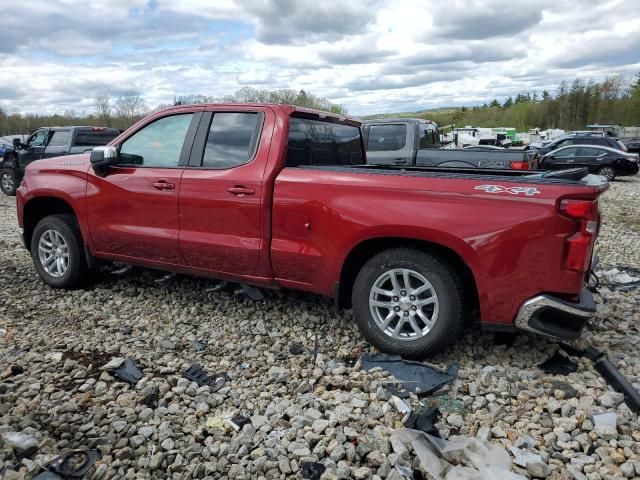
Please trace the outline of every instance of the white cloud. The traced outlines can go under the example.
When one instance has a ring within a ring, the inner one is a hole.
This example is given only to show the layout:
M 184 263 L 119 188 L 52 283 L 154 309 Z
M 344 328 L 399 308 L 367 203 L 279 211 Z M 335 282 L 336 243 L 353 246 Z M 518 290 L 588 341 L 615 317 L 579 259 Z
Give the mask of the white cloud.
M 477 103 L 530 90 L 553 89 L 564 79 L 571 81 L 576 77 L 600 79 L 615 72 L 631 76 L 640 69 L 637 47 L 640 42 L 640 4 L 635 0 L 542 0 L 526 3 L 503 0 L 452 0 L 448 2 L 417 2 L 410 0 L 354 0 L 340 3 L 311 0 L 179 0 L 95 0 L 91 2 L 34 0 L 16 9 L 6 9 L 0 31 L 0 61 L 1 69 L 0 106 L 31 112 L 91 111 L 96 94 L 117 94 L 133 88 L 143 94 L 149 106 L 171 102 L 174 95 L 195 94 L 223 97 L 248 84 L 261 88 L 301 88 L 344 104 L 351 113 L 358 114 Z

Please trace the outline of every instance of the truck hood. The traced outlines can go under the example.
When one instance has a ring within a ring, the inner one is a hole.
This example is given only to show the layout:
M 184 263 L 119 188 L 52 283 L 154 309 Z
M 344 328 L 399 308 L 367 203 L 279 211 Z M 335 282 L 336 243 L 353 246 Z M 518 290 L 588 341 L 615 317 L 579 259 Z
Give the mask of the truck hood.
M 26 171 L 27 175 L 31 175 L 40 171 L 72 171 L 82 173 L 86 173 L 90 165 L 90 154 L 77 154 L 75 155 L 70 155 L 38 160 L 33 162 L 26 167 Z

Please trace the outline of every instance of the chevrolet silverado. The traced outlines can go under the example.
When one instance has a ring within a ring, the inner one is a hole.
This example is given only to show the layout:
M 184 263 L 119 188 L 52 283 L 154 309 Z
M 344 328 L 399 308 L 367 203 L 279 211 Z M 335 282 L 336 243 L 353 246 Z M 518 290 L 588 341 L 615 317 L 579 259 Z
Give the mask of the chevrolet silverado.
M 608 187 L 604 178 L 577 171 L 532 174 L 524 171 L 475 170 L 367 165 L 359 122 L 341 116 L 286 105 L 216 104 L 173 107 L 147 116 L 111 142 L 87 154 L 42 160 L 30 165 L 16 195 L 20 232 L 41 279 L 52 287 L 71 288 L 86 284 L 90 270 L 107 260 L 269 287 L 305 290 L 333 298 L 337 307 L 351 307 L 362 334 L 380 350 L 418 358 L 436 351 L 456 339 L 465 321 L 478 315 L 485 328 L 504 331 L 522 329 L 558 339 L 576 338 L 596 310 L 590 293 L 584 286 L 599 225 L 597 197 Z

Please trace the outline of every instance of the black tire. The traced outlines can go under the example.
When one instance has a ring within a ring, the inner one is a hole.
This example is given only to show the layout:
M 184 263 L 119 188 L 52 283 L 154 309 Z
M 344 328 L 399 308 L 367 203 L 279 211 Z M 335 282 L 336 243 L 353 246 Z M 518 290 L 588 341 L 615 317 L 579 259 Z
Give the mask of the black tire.
M 0 174 L 0 189 L 5 195 L 10 196 L 15 196 L 18 185 L 17 184 L 17 180 L 15 172 L 13 168 L 4 167 Z
M 361 332 L 369 342 L 383 352 L 400 355 L 407 358 L 422 358 L 440 351 L 457 339 L 464 323 L 464 291 L 461 277 L 445 262 L 436 256 L 416 249 L 406 248 L 397 248 L 384 251 L 371 258 L 362 268 L 356 278 L 352 294 L 352 302 L 355 320 Z M 439 309 L 435 323 L 429 332 L 414 340 L 402 340 L 394 338 L 383 331 L 376 322 L 370 310 L 369 301 L 371 290 L 377 279 L 387 272 L 400 268 L 409 269 L 421 275 L 429 281 L 437 297 Z
M 42 280 L 50 286 L 56 288 L 71 289 L 80 287 L 88 283 L 90 277 L 85 255 L 83 239 L 75 217 L 70 214 L 59 214 L 45 217 L 37 223 L 32 235 L 30 249 L 35 268 Z M 66 271 L 61 276 L 54 276 L 46 271 L 39 254 L 39 246 L 40 240 L 47 231 L 54 231 L 60 234 L 66 244 L 66 251 L 68 251 L 68 259 Z
M 604 176 L 607 180 L 607 181 L 612 182 L 616 177 L 616 172 L 614 167 L 606 165 L 606 166 L 601 167 L 597 170 L 598 175 Z

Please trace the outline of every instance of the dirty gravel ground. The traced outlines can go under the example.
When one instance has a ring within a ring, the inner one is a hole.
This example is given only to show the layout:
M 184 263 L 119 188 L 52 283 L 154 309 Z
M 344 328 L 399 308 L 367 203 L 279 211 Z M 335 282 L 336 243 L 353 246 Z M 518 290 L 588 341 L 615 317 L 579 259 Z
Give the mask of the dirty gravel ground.
M 300 478 L 302 461 L 318 460 L 327 466 L 323 478 L 401 478 L 394 464 L 411 465 L 413 454 L 395 452 L 388 438 L 401 419 L 383 386 L 389 380 L 381 373 L 368 374 L 345 365 L 342 358 L 370 350 L 354 327 L 349 314 L 335 314 L 328 300 L 292 292 L 270 292 L 266 303 L 256 303 L 235 294 L 210 291 L 213 281 L 182 276 L 164 279 L 164 273 L 135 269 L 121 275 L 106 272 L 91 288 L 71 292 L 51 290 L 40 282 L 16 234 L 15 199 L 1 196 L 0 205 L 0 334 L 0 407 L 0 431 L 22 431 L 38 439 L 39 450 L 4 478 L 31 478 L 40 464 L 69 449 L 98 448 L 103 456 L 85 478 Z M 439 426 L 442 435 L 480 435 L 508 448 L 515 443 L 530 445 L 540 456 L 527 469 L 514 466 L 514 471 L 528 477 L 608 479 L 640 477 L 640 424 L 618 394 L 608 389 L 586 360 L 580 360 L 578 371 L 567 376 L 545 374 L 535 366 L 556 351 L 551 342 L 521 333 L 512 346 L 499 345 L 494 336 L 471 326 L 452 349 L 429 360 L 441 368 L 458 361 L 460 376 L 448 391 L 424 399 L 422 404 L 437 403 L 444 414 Z M 636 387 L 640 387 L 640 290 L 619 293 L 602 288 L 600 313 L 584 338 L 605 352 Z M 605 221 L 597 248 L 603 263 L 640 266 L 640 177 L 616 181 L 601 201 Z M 143 370 L 143 378 L 134 389 L 98 369 L 111 358 L 131 356 Z M 182 371 L 196 361 L 213 373 L 226 372 L 231 379 L 215 394 L 180 377 Z M 240 432 L 206 426 L 207 418 L 236 414 L 250 417 L 253 425 Z M 610 412 L 617 414 L 617 428 L 594 426 L 593 413 Z M 0 445 L 0 470 L 13 462 L 11 448 Z M 288 352 L 293 341 L 303 345 L 305 352 L 295 356 Z M 30 352 L 14 356 L 10 350 L 30 344 Z M 314 367 L 312 354 L 317 334 L 320 354 Z M 189 341 L 198 339 L 207 349 L 197 353 Z M 21 367 L 25 372 L 13 375 L 9 367 Z

